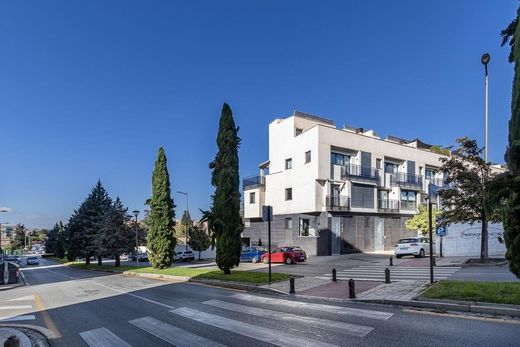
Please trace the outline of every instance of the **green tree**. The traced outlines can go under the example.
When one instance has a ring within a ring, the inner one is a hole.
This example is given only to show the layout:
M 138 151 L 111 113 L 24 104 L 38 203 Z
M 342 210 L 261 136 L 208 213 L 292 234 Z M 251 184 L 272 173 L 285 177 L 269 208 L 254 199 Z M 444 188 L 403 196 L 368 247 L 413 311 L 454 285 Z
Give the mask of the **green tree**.
M 212 185 L 216 188 L 212 198 L 211 210 L 203 212 L 203 220 L 208 222 L 208 226 L 212 239 L 212 244 L 216 246 L 216 262 L 219 268 L 226 274 L 231 274 L 231 269 L 239 265 L 242 244 L 241 239 L 241 234 L 243 230 L 243 224 L 240 215 L 239 168 L 238 148 L 241 142 L 238 136 L 238 129 L 235 125 L 231 109 L 228 104 L 224 103 L 220 119 L 217 140 L 218 151 L 214 160 L 209 166 L 212 171 Z
M 507 249 L 506 253 L 506 257 L 509 261 L 509 265 L 510 271 L 520 278 L 520 45 L 516 45 L 516 38 L 520 37 L 520 26 L 518 25 L 520 13 L 520 6 L 516 17 L 502 33 L 502 46 L 508 43 L 511 47 L 509 58 L 509 62 L 514 62 L 514 76 L 512 89 L 511 118 L 509 122 L 509 126 L 508 147 L 505 154 L 505 159 L 508 166 L 509 172 L 501 175 L 496 179 L 495 184 L 499 188 L 493 190 L 495 199 L 504 202 L 503 212 L 504 238 Z
M 427 206 L 420 204 L 419 207 L 419 213 L 405 222 L 405 228 L 410 231 L 416 231 L 420 232 L 424 236 L 429 235 L 429 221 L 428 219 L 429 215 Z M 436 216 L 440 214 L 440 210 L 436 209 L 432 209 L 432 228 L 434 233 L 437 227 L 436 222 Z
M 194 251 L 198 251 L 199 253 L 198 259 L 201 260 L 201 252 L 207 249 L 211 246 L 211 239 L 209 235 L 204 226 L 200 224 L 191 225 L 189 231 L 190 238 L 188 244 Z
M 124 207 L 118 196 L 113 204 L 103 217 L 100 233 L 96 241 L 96 248 L 99 249 L 101 254 L 115 257 L 115 266 L 120 267 L 120 256 L 124 253 L 131 251 L 135 245 L 134 235 L 129 224 L 130 220 L 130 216 L 128 214 L 128 209 Z
M 164 149 L 160 146 L 154 169 L 152 179 L 152 197 L 148 201 L 151 209 L 148 219 L 150 227 L 147 237 L 147 244 L 149 252 L 149 258 L 153 267 L 157 269 L 163 269 L 171 266 L 173 259 L 176 240 L 174 233 L 174 203 L 171 197 L 170 182 L 167 166 L 167 161 Z
M 467 223 L 472 224 L 476 222 L 481 222 L 482 226 L 481 233 L 481 251 L 480 258 L 482 262 L 486 262 L 488 255 L 488 221 L 497 221 L 500 219 L 496 209 L 487 198 L 486 190 L 486 186 L 492 177 L 491 166 L 482 159 L 482 148 L 478 147 L 476 141 L 464 137 L 457 139 L 459 146 L 454 155 L 447 158 L 441 158 L 442 166 L 440 170 L 447 174 L 445 181 L 448 185 L 448 188 L 441 189 L 439 193 L 443 202 L 440 216 L 442 225 L 447 225 L 455 223 Z
M 65 254 L 65 228 L 61 220 L 60 220 L 58 224 L 57 243 L 56 241 L 55 253 L 58 258 L 64 258 Z
M 25 225 L 20 223 L 15 226 L 14 231 L 14 238 L 12 244 L 13 248 L 16 249 L 20 249 L 24 247 L 26 242 L 25 238 L 28 232 L 28 230 L 25 226 Z
M 47 233 L 47 236 L 45 240 L 45 245 L 46 253 L 56 253 L 57 243 L 58 245 L 59 226 L 57 222 L 53 227 L 54 228 L 50 229 Z

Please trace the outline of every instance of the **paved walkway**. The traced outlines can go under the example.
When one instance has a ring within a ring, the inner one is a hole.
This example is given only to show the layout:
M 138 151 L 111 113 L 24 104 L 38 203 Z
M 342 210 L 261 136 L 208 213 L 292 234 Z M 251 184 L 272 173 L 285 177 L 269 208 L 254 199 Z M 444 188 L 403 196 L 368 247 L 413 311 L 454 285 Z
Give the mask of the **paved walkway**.
M 423 281 L 402 281 L 398 282 L 394 282 L 389 284 L 382 284 L 378 286 L 363 292 L 356 296 L 358 300 L 398 300 L 409 301 L 414 299 L 426 287 L 428 283 Z

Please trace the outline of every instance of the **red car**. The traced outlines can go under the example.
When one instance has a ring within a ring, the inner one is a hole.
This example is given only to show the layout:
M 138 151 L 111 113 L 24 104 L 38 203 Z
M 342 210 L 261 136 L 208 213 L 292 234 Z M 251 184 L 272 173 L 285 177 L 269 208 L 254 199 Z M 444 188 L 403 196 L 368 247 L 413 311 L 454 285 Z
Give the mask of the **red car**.
M 298 247 L 279 247 L 271 251 L 271 263 L 283 263 L 290 264 L 298 262 L 305 261 L 306 257 L 306 253 Z M 266 265 L 269 261 L 269 253 L 264 253 L 261 257 L 261 261 Z

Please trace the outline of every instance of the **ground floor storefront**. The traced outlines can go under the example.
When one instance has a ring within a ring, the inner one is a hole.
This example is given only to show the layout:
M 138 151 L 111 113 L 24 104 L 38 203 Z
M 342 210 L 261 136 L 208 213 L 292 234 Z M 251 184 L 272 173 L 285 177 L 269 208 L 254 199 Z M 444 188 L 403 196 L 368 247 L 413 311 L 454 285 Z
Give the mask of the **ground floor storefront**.
M 326 213 L 317 213 L 282 215 L 274 215 L 271 224 L 271 242 L 273 247 L 296 245 L 301 247 L 310 255 L 327 255 L 344 254 L 358 252 L 391 251 L 398 240 L 402 238 L 416 236 L 416 232 L 405 230 L 405 221 L 412 216 L 381 214 L 358 214 L 346 212 Z M 244 242 L 250 245 L 267 245 L 268 235 L 268 223 L 260 220 L 250 220 L 245 223 L 246 227 L 243 233 Z

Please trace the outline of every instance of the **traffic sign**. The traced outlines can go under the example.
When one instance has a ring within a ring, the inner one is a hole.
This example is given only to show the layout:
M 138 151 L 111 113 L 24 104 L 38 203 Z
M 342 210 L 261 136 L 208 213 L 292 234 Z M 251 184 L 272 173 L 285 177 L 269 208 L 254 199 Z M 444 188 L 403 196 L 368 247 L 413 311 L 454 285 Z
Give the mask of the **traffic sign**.
M 436 234 L 439 236 L 445 236 L 447 233 L 447 227 L 442 226 L 438 226 L 436 230 Z

